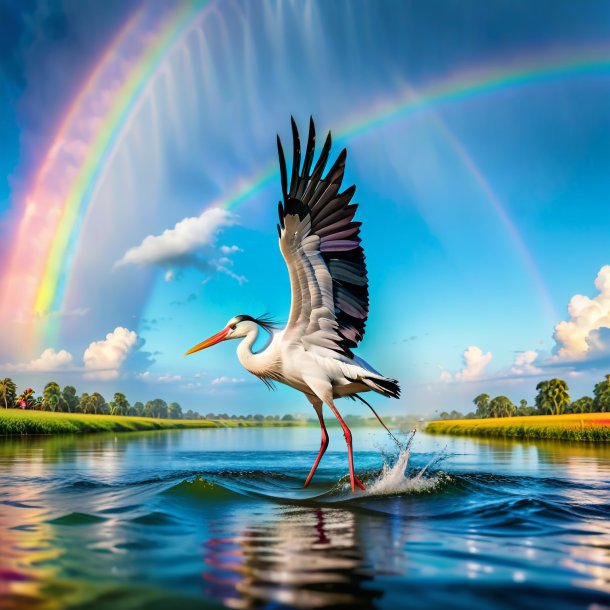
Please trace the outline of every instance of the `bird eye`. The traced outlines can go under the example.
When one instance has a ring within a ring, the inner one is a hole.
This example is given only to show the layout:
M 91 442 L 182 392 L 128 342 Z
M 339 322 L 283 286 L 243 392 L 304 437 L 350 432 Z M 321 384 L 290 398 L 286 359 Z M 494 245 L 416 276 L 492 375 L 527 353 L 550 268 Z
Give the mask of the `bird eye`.
M 234 325 L 231 325 L 230 329 L 233 330 L 235 330 L 236 326 L 236 324 L 232 324 Z

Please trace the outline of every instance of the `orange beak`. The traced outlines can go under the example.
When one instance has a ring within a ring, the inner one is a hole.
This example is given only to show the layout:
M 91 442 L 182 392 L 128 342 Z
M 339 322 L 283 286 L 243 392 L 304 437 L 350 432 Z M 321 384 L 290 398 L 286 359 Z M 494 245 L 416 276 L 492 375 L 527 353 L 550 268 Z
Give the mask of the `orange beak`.
M 187 351 L 183 356 L 186 356 L 202 350 L 214 345 L 224 340 L 228 334 L 231 328 L 227 327 L 223 329 L 223 330 L 202 342 L 196 345 Z

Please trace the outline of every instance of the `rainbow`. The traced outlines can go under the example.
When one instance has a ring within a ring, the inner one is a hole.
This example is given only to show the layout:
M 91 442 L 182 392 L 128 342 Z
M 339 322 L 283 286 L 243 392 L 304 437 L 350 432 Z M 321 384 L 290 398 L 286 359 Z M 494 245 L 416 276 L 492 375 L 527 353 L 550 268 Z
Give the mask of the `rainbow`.
M 192 0 L 175 6 L 161 20 L 151 36 L 145 13 L 140 9 L 131 16 L 103 54 L 64 116 L 44 160 L 23 200 L 20 219 L 11 249 L 11 257 L 3 273 L 0 309 L 5 314 L 4 319 L 40 320 L 62 310 L 66 286 L 70 278 L 83 219 L 92 202 L 105 167 L 128 131 L 140 107 L 140 102 L 168 56 L 202 12 L 206 0 Z M 335 139 L 346 143 L 389 125 L 427 112 L 507 90 L 581 77 L 610 74 L 610 50 L 607 46 L 588 49 L 565 51 L 541 57 L 524 57 L 507 65 L 496 65 L 449 75 L 421 88 L 415 97 L 411 91 L 406 91 L 354 114 L 334 131 Z M 121 80 L 121 84 L 112 97 L 92 132 L 86 135 L 84 149 L 69 163 L 65 162 L 64 145 L 82 120 L 90 114 L 90 102 L 104 89 L 105 77 L 117 62 L 126 41 L 139 33 L 145 41 Z M 532 275 L 537 275 L 536 282 L 541 282 L 532 257 L 506 210 L 470 157 L 453 139 L 454 147 L 489 199 Z M 208 206 L 234 209 L 268 186 L 276 177 L 275 162 L 270 162 L 252 176 L 238 182 L 232 190 Z M 57 176 L 65 181 L 56 185 Z
M 595 75 L 610 76 L 610 46 L 587 50 L 564 52 L 541 58 L 526 57 L 508 67 L 500 66 L 490 66 L 483 69 L 462 72 L 449 76 L 421 89 L 415 95 L 411 88 L 391 99 L 382 101 L 355 114 L 333 130 L 334 141 L 345 144 L 395 122 L 426 112 L 510 89 L 520 88 L 555 81 Z M 240 181 L 238 189 L 232 191 L 224 197 L 213 202 L 209 207 L 218 206 L 228 209 L 234 207 L 261 189 L 263 179 L 268 182 L 269 178 L 266 172 L 258 172 L 251 177 Z
M 120 49 L 141 19 L 143 10 L 138 8 L 129 18 L 102 54 L 100 60 L 85 81 L 81 89 L 64 114 L 39 168 L 35 173 L 31 186 L 25 196 L 20 211 L 21 219 L 14 233 L 12 244 L 3 273 L 3 281 L 0 306 L 3 312 L 14 310 L 15 303 L 10 303 L 10 297 L 19 293 L 19 300 L 28 302 L 28 292 L 36 291 L 37 285 L 24 286 L 22 275 L 27 266 L 25 261 L 34 259 L 39 265 L 36 281 L 40 281 L 42 270 L 50 244 L 57 227 L 57 211 L 61 206 L 61 189 L 52 182 L 53 175 L 64 161 L 62 156 L 64 143 L 70 138 L 86 104 L 99 88 L 101 79 L 108 64 L 112 62 Z M 30 275 L 37 273 L 30 268 Z M 35 234 L 36 240 L 31 239 Z
M 61 309 L 66 284 L 72 267 L 74 252 L 84 217 L 101 173 L 122 133 L 127 130 L 137 110 L 137 106 L 165 59 L 192 24 L 207 1 L 191 0 L 179 4 L 156 23 L 151 34 L 150 16 L 141 8 L 134 12 L 108 46 L 63 117 L 29 191 L 25 195 L 19 225 L 15 233 L 10 259 L 3 273 L 3 298 L 0 309 L 14 319 L 33 317 L 33 326 L 44 322 L 45 317 Z M 100 115 L 92 111 L 90 102 L 98 102 L 108 90 L 110 80 L 118 77 L 121 83 Z M 82 146 L 70 155 L 64 150 L 74 138 Z M 117 75 L 117 66 L 125 62 L 126 57 L 131 60 L 128 69 Z M 88 132 L 83 126 L 95 118 L 96 128 Z M 133 49 L 135 40 L 142 40 L 141 48 L 134 54 Z
M 154 36 L 115 96 L 113 103 L 91 142 L 88 153 L 73 181 L 65 201 L 61 217 L 49 254 L 41 283 L 36 298 L 34 309 L 37 314 L 47 313 L 59 305 L 58 300 L 63 294 L 67 275 L 65 271 L 71 267 L 73 255 L 73 247 L 79 232 L 80 226 L 98 176 L 113 147 L 113 143 L 125 128 L 128 121 L 132 114 L 133 107 L 171 48 L 179 38 L 201 6 L 201 2 L 193 2 L 179 7 L 168 19 L 156 36 Z

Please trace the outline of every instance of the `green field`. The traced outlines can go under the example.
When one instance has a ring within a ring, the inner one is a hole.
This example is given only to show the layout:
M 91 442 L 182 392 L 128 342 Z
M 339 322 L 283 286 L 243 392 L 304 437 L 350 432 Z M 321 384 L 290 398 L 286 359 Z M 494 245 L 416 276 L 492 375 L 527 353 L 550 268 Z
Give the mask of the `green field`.
M 82 433 L 111 432 L 126 432 L 154 430 L 196 428 L 241 427 L 282 427 L 298 425 L 298 422 L 270 421 L 261 422 L 237 420 L 175 420 L 140 417 L 78 414 L 45 412 L 32 410 L 27 412 L 20 409 L 0 409 L 0 436 L 15 435 Z
M 534 439 L 550 439 L 578 441 L 610 441 L 610 413 L 587 413 L 583 414 L 553 415 L 520 417 L 477 419 L 451 420 L 429 422 L 425 429 L 426 433 L 491 437 Z

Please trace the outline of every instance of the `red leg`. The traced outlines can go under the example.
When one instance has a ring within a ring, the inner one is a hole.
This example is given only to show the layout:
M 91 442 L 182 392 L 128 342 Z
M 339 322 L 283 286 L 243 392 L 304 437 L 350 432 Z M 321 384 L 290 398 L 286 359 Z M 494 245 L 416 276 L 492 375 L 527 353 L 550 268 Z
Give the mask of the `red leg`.
M 364 490 L 366 488 L 356 476 L 354 470 L 352 443 L 352 437 L 351 432 L 338 411 L 332 402 L 328 402 L 329 406 L 335 415 L 343 430 L 348 450 L 348 461 L 349 467 L 351 488 L 354 492 L 357 484 L 360 489 Z
M 327 432 L 323 417 L 322 408 L 321 404 L 318 406 L 314 405 L 314 407 L 318 416 L 320 424 L 322 436 L 321 441 L 321 446 L 318 455 L 306 480 L 303 487 L 307 487 L 312 479 L 320 461 L 326 450 L 328 446 L 329 441 Z

